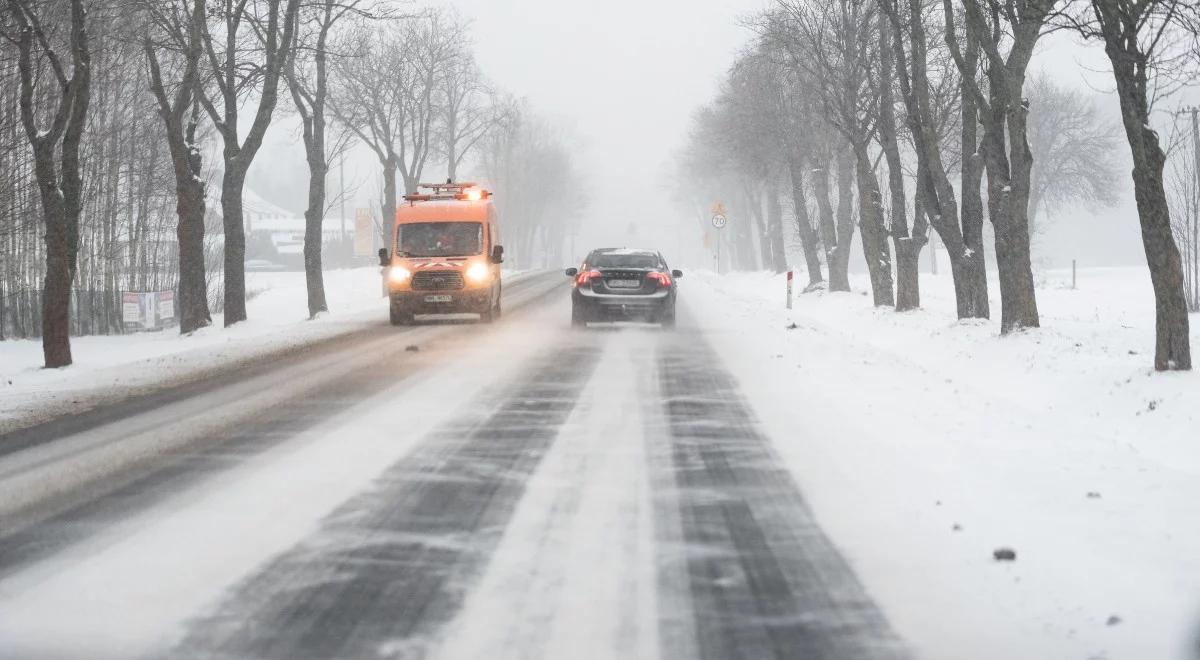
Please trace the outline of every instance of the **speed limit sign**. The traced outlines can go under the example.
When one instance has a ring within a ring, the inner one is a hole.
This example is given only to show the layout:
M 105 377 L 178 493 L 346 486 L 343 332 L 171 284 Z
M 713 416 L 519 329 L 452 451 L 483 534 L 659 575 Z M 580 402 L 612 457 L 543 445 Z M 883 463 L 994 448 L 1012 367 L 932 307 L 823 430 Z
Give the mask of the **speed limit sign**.
M 712 220 L 712 224 L 715 228 L 720 229 L 727 225 L 727 217 L 723 214 L 718 213 L 713 215 Z

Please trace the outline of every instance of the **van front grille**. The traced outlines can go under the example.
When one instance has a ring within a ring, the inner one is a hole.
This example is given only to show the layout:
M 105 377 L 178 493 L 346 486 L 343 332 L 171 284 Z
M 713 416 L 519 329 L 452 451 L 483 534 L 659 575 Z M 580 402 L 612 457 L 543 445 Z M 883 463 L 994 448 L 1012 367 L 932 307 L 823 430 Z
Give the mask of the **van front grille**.
M 411 286 L 413 290 L 422 291 L 460 290 L 464 288 L 464 282 L 462 273 L 458 271 L 419 271 L 413 276 Z

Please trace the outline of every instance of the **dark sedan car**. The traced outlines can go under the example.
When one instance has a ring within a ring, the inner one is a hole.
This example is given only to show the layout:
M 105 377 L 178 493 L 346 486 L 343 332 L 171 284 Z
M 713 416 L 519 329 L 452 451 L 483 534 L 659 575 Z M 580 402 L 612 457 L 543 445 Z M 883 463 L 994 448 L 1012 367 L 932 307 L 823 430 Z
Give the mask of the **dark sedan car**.
M 566 269 L 566 275 L 574 278 L 572 294 L 572 323 L 576 326 L 583 326 L 590 322 L 630 320 L 655 322 L 667 327 L 675 326 L 676 280 L 682 276 L 682 272 L 669 269 L 661 254 L 653 250 L 622 248 L 607 248 L 591 251 L 579 268 Z

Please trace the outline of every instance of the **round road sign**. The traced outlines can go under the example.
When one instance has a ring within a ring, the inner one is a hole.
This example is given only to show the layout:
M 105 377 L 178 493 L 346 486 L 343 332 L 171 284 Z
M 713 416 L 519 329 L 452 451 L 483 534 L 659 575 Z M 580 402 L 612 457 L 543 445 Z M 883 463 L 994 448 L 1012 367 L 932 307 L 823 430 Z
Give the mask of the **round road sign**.
M 715 228 L 720 229 L 727 225 L 727 217 L 723 214 L 717 214 L 713 215 L 712 220 L 712 224 Z

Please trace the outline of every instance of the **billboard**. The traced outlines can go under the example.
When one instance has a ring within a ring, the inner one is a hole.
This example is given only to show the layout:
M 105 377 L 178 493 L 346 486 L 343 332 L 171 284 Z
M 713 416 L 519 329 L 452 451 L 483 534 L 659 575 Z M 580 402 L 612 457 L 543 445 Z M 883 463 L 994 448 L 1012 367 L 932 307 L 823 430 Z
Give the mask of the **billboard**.
M 170 290 L 151 292 L 122 292 L 122 318 L 127 331 L 135 331 L 160 329 L 175 324 L 174 292 Z

